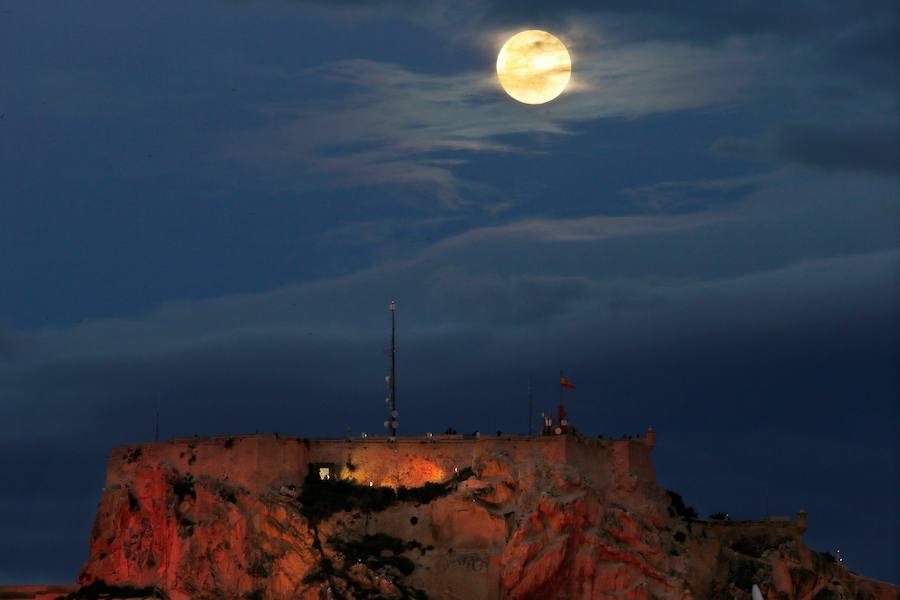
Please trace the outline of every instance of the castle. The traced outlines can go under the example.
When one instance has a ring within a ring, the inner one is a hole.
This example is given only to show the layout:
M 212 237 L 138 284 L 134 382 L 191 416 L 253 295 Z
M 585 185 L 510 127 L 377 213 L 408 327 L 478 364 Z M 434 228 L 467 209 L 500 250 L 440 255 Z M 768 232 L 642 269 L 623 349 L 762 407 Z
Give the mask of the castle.
M 474 467 L 485 457 L 503 453 L 515 462 L 532 462 L 566 464 L 575 468 L 598 486 L 606 486 L 620 478 L 629 478 L 647 483 L 656 483 L 650 454 L 655 444 L 655 432 L 649 428 L 645 436 L 622 439 L 591 438 L 574 435 L 548 435 L 537 437 L 510 435 L 488 436 L 438 435 L 383 437 L 364 437 L 349 439 L 314 439 L 269 435 L 194 437 L 137 445 L 120 446 L 111 450 L 106 476 L 107 488 L 135 480 L 135 470 L 142 465 L 168 463 L 177 467 L 180 472 L 194 477 L 209 476 L 257 493 L 283 483 L 302 482 L 311 474 L 322 479 L 346 479 L 365 485 L 412 488 L 448 480 L 464 469 Z
M 884 600 L 896 598 L 897 588 L 856 576 L 827 555 L 808 549 L 801 538 L 807 526 L 806 515 L 761 521 L 699 520 L 689 514 L 679 497 L 658 487 L 651 458 L 656 433 L 618 439 L 589 438 L 567 430 L 545 429 L 542 436 L 437 435 L 310 439 L 270 435 L 194 437 L 113 448 L 90 541 L 90 553 L 69 599 L 134 598 L 265 600 L 388 598 L 415 600 L 598 600 L 610 598 L 653 600 L 749 599 L 754 585 L 770 598 L 793 600 L 850 597 Z

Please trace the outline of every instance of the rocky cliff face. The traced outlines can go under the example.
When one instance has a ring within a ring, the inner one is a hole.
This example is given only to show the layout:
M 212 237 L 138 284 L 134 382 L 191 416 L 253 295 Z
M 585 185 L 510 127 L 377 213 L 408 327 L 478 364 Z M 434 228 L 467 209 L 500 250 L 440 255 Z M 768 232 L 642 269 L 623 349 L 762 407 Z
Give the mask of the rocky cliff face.
M 261 490 L 252 490 L 209 475 L 192 476 L 169 462 L 140 464 L 129 480 L 104 489 L 90 541 L 90 556 L 78 579 L 83 589 L 70 597 L 167 597 L 173 600 L 210 598 L 260 600 L 351 598 L 487 600 L 502 599 L 749 599 L 752 585 L 756 582 L 767 599 L 898 599 L 898 588 L 860 578 L 802 544 L 803 520 L 757 523 L 691 521 L 680 516 L 678 503 L 654 484 L 624 475 L 601 487 L 567 464 L 515 461 L 501 450 L 485 456 L 443 482 L 400 489 L 333 479 L 319 481 L 315 473 L 304 483 L 285 481 Z

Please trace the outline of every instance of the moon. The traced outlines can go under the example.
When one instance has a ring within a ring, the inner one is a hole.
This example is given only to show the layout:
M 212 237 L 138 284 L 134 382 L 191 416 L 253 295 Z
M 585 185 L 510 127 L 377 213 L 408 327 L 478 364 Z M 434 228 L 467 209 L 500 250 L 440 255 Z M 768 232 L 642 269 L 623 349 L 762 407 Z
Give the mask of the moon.
M 571 75 L 571 58 L 565 45 L 556 37 L 546 31 L 538 30 L 527 30 L 516 34 L 505 42 L 498 55 L 496 69 L 501 86 L 513 99 L 526 104 L 543 104 L 556 98 L 565 90 Z

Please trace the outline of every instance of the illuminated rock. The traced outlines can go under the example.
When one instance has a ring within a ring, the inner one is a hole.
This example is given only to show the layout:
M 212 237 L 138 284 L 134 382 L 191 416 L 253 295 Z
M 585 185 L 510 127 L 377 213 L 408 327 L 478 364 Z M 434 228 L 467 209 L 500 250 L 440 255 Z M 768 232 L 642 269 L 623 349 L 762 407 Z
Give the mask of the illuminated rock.
M 756 522 L 687 520 L 677 513 L 687 510 L 656 485 L 649 454 L 654 446 L 643 439 L 601 440 L 573 437 L 449 440 L 414 438 L 320 441 L 254 436 L 243 438 L 204 438 L 114 449 L 90 542 L 90 555 L 78 579 L 83 586 L 118 586 L 122 589 L 158 589 L 172 599 L 206 598 L 270 600 L 377 597 L 471 600 L 528 599 L 749 599 L 756 584 L 765 598 L 809 600 L 828 596 L 896 600 L 897 587 L 859 578 L 839 564 L 803 546 L 806 514 L 792 520 Z M 336 475 L 321 481 L 320 468 Z

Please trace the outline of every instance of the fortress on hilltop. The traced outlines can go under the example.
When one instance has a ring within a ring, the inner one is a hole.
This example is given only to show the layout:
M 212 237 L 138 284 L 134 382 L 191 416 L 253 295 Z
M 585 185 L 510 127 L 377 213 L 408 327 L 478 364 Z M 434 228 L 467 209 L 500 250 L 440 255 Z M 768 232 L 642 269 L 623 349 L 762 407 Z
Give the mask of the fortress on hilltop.
M 656 439 L 652 428 L 641 436 L 610 439 L 585 437 L 546 421 L 542 436 L 435 435 L 313 439 L 268 435 L 192 437 L 112 448 L 78 589 L 0 588 L 0 598 L 86 600 L 137 598 L 251 600 L 395 599 L 400 600 L 695 600 L 718 599 L 759 600 L 750 591 L 758 588 L 766 600 L 898 600 L 897 587 L 857 576 L 831 555 L 805 547 L 806 514 L 757 521 L 703 520 L 676 494 L 658 487 L 651 458 Z
M 193 478 L 208 476 L 257 492 L 282 484 L 296 486 L 295 481 L 344 481 L 381 488 L 417 488 L 425 485 L 446 483 L 457 477 L 461 471 L 475 469 L 487 456 L 501 455 L 516 463 L 541 463 L 563 465 L 573 468 L 591 485 L 603 487 L 628 478 L 648 484 L 656 484 L 651 455 L 655 442 L 655 432 L 649 427 L 645 435 L 618 439 L 589 438 L 580 436 L 567 420 L 563 399 L 565 389 L 575 389 L 575 385 L 560 370 L 558 414 L 542 414 L 543 425 L 539 437 L 530 436 L 534 415 L 529 414 L 529 435 L 465 436 L 454 433 L 445 435 L 399 436 L 396 384 L 397 330 L 397 304 L 392 300 L 388 306 L 391 322 L 390 366 L 386 377 L 388 417 L 384 424 L 389 436 L 334 439 L 313 439 L 264 435 L 198 437 L 114 448 L 107 469 L 107 487 L 132 481 L 140 464 L 169 464 Z
M 314 439 L 267 435 L 197 437 L 118 447 L 111 450 L 105 485 L 112 486 L 133 480 L 140 465 L 170 463 L 182 473 L 198 478 L 205 475 L 257 492 L 285 483 L 304 481 L 311 475 L 320 479 L 351 480 L 360 484 L 396 488 L 413 488 L 449 480 L 462 470 L 475 468 L 485 457 L 501 454 L 518 463 L 548 463 L 570 465 L 596 486 L 606 486 L 623 477 L 655 484 L 651 453 L 655 443 L 655 432 L 649 428 L 645 436 L 625 439 L 588 438 L 575 435 L 550 435 L 531 437 L 511 435 L 487 436 L 440 435 L 383 437 L 364 437 L 349 439 Z
M 898 600 L 897 587 L 856 576 L 830 554 L 807 549 L 802 538 L 807 526 L 806 513 L 757 521 L 733 521 L 723 512 L 704 520 L 676 493 L 658 486 L 652 460 L 657 435 L 650 427 L 643 435 L 609 438 L 581 436 L 567 421 L 563 393 L 576 386 L 561 372 L 557 415 L 543 414 L 540 435 L 531 435 L 533 403 L 529 401 L 529 435 L 459 435 L 449 428 L 446 435 L 399 436 L 396 388 L 396 304 L 391 302 L 391 364 L 387 378 L 387 435 L 323 439 L 270 435 L 199 436 L 159 441 L 158 427 L 154 442 L 112 448 L 86 558 L 76 589 L 0 588 L 0 598 L 38 600 L 163 599 L 170 600 L 759 600 Z

